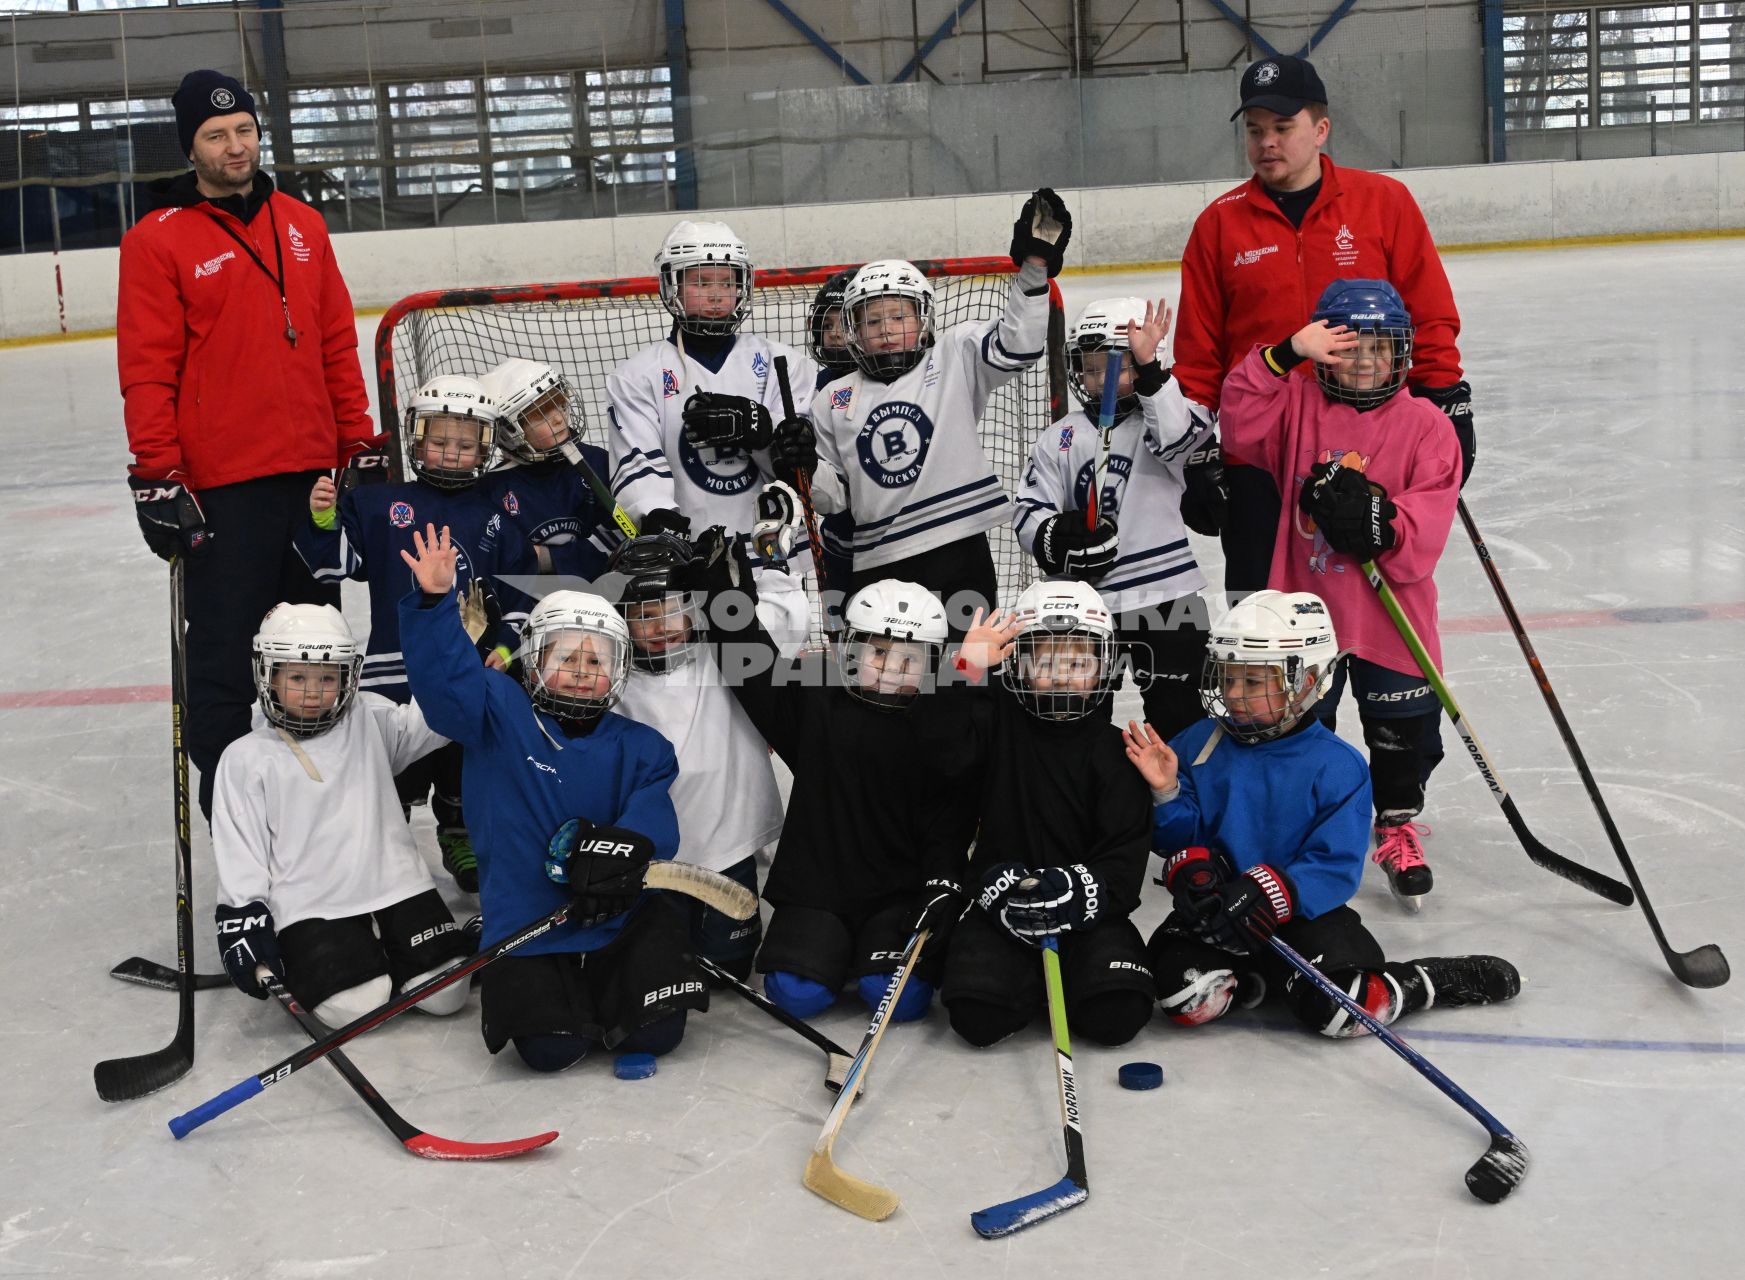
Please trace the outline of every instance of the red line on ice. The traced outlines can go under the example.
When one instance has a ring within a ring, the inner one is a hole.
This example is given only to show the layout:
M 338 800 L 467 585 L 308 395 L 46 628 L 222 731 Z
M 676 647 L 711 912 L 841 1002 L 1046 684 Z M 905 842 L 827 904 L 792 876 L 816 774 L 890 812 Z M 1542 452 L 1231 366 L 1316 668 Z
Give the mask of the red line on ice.
M 145 685 L 41 690 L 14 692 L 0 692 L 0 709 L 107 705 L 168 701 L 170 693 L 169 685 Z

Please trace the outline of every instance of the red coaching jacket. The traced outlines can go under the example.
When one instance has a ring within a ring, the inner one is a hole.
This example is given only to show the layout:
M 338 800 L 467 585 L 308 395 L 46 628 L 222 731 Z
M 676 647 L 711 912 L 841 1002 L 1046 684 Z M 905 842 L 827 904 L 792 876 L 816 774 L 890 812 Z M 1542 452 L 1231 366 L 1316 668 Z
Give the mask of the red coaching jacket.
M 1444 387 L 1460 381 L 1462 373 L 1457 346 L 1459 318 L 1443 267 L 1419 207 L 1405 186 L 1393 178 L 1340 166 L 1321 156 L 1322 188 L 1299 228 L 1293 227 L 1255 177 L 1214 201 L 1197 219 L 1184 254 L 1172 371 L 1190 400 L 1217 410 L 1224 377 L 1256 346 L 1280 342 L 1306 324 L 1323 290 L 1336 278 L 1388 279 L 1400 293 L 1417 328 L 1409 380 L 1413 386 Z
M 198 195 L 191 172 L 159 189 L 174 205 L 147 215 L 126 234 L 121 245 L 117 321 L 119 373 L 134 474 L 152 480 L 178 470 L 195 490 L 276 474 L 335 467 L 343 451 L 373 436 L 360 367 L 352 301 L 334 260 L 325 223 L 312 207 L 274 190 L 265 175 L 257 176 L 255 192 L 267 191 L 266 199 L 248 224 Z M 268 271 L 278 275 L 280 256 L 273 245 L 275 224 L 282 256 L 285 299 L 298 341 L 287 342 L 285 306 Z M 246 241 L 268 270 L 264 272 L 219 222 Z

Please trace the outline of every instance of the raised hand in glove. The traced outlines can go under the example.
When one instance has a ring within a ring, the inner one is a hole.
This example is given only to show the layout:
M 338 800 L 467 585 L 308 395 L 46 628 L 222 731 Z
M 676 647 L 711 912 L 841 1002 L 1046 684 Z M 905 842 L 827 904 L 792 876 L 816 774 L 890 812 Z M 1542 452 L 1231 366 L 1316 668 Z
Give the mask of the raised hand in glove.
M 1022 268 L 1027 260 L 1034 257 L 1043 261 L 1050 279 L 1057 276 L 1062 269 L 1065 251 L 1071 239 L 1072 219 L 1062 200 L 1051 188 L 1040 188 L 1026 200 L 1014 225 L 1010 254 L 1015 265 Z
M 703 391 L 699 388 L 685 403 L 682 411 L 683 431 L 686 439 L 697 448 L 737 449 L 748 451 L 768 448 L 772 434 L 771 415 L 763 404 L 744 397 Z
M 1399 511 L 1382 486 L 1367 479 L 1366 475 L 1336 462 L 1317 463 L 1311 470 L 1299 498 L 1300 509 L 1312 518 L 1334 551 L 1366 562 L 1396 545 L 1396 534 L 1392 523 Z

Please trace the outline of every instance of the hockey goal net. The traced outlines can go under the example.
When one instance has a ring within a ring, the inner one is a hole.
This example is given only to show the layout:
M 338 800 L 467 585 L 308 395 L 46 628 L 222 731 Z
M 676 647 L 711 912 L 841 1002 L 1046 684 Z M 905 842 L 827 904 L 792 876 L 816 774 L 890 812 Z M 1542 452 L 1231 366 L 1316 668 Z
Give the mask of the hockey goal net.
M 447 374 L 478 376 L 511 356 L 540 361 L 564 374 L 585 420 L 581 425 L 587 440 L 606 448 L 606 376 L 629 355 L 666 336 L 672 323 L 660 300 L 655 277 L 436 291 L 406 297 L 385 312 L 376 336 L 379 403 L 384 430 L 398 422 L 400 402 L 427 378 Z M 994 394 L 979 426 L 983 445 L 1009 494 L 1016 492 L 1032 441 L 1065 411 L 1064 321 L 1059 290 L 1050 285 L 1051 315 L 1047 356 Z M 924 260 L 915 264 L 934 283 L 936 328 L 993 319 L 1005 309 L 1014 268 L 1007 258 Z M 806 352 L 811 304 L 819 287 L 842 266 L 757 269 L 749 331 Z M 1008 527 L 990 531 L 1003 603 L 1010 603 L 1035 575 L 1033 560 L 1022 552 Z M 811 388 L 795 387 L 796 401 L 802 406 L 810 400 Z

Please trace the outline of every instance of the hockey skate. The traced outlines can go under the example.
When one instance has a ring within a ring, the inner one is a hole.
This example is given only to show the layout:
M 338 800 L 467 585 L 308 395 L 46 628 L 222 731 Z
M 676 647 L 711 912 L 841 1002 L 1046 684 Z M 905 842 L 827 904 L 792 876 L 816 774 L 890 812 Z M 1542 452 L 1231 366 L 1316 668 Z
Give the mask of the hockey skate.
M 1516 968 L 1506 960 L 1488 954 L 1452 957 L 1429 957 L 1406 962 L 1422 980 L 1420 989 L 1407 997 L 1407 1008 L 1460 1007 L 1497 1003 L 1511 999 L 1519 994 L 1522 980 Z M 1418 982 L 1409 979 L 1401 985 L 1408 988 L 1420 986 Z M 1412 995 L 1421 995 L 1423 1003 L 1419 1005 Z
M 1425 862 L 1421 837 L 1429 834 L 1431 829 L 1426 825 L 1408 819 L 1393 824 L 1386 820 L 1393 815 L 1380 816 L 1374 829 L 1376 844 L 1373 860 L 1385 869 L 1393 893 L 1407 910 L 1416 912 L 1420 909 L 1422 897 L 1431 890 L 1433 883 L 1432 871 Z
M 476 856 L 465 828 L 445 827 L 438 830 L 438 842 L 441 850 L 443 867 L 453 878 L 461 891 L 476 895 L 479 887 Z

